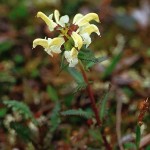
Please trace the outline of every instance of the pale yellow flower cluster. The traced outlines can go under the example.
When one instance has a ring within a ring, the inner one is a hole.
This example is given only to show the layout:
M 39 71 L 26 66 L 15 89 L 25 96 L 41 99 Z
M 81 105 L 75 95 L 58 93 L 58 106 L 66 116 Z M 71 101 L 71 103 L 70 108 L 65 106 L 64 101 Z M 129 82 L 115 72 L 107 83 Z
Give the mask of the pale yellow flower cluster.
M 53 53 L 58 53 L 58 54 L 62 52 L 62 45 L 64 45 L 68 40 L 72 39 L 74 41 L 73 45 L 70 41 L 70 44 L 72 44 L 72 48 L 69 50 L 64 50 L 64 55 L 66 59 L 69 64 L 69 67 L 74 67 L 78 62 L 78 52 L 82 47 L 84 44 L 87 48 L 90 45 L 91 41 L 90 35 L 94 32 L 100 35 L 100 33 L 98 27 L 95 25 L 90 23 L 90 21 L 94 20 L 97 22 L 99 22 L 99 18 L 97 14 L 95 13 L 91 13 L 84 15 L 80 14 L 76 14 L 73 19 L 73 23 L 71 25 L 69 22 L 69 16 L 67 15 L 60 17 L 60 14 L 58 10 L 55 10 L 54 13 L 47 17 L 44 13 L 40 12 L 37 13 L 37 17 L 41 18 L 47 24 L 50 31 L 52 31 L 56 30 L 60 33 L 58 37 L 51 39 L 52 38 L 44 39 L 38 38 L 33 41 L 33 47 L 34 49 L 37 45 L 41 45 L 44 49 L 49 55 L 53 56 Z

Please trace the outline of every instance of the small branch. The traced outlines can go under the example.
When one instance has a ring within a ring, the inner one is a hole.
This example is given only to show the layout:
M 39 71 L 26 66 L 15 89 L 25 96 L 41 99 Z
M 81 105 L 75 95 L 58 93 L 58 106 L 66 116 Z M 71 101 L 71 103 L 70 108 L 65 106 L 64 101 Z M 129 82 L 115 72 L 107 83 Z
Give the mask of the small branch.
M 120 150 L 123 150 L 123 147 L 121 141 L 121 120 L 122 120 L 121 116 L 122 104 L 122 100 L 119 98 L 122 96 L 119 96 L 117 99 L 117 104 L 116 117 L 116 128 L 117 138 Z M 120 95 L 120 93 L 119 91 L 118 95 Z
M 94 111 L 96 120 L 99 127 L 101 127 L 102 124 L 99 116 L 99 112 L 96 106 L 96 104 L 93 92 L 88 80 L 87 76 L 81 63 L 80 65 L 80 69 L 83 76 L 85 83 L 86 81 L 87 87 L 88 88 L 86 88 L 89 95 L 89 96 L 91 103 L 93 111 Z M 112 150 L 112 149 L 109 143 L 108 142 L 106 137 L 103 131 L 100 130 L 103 140 L 105 146 L 107 150 Z

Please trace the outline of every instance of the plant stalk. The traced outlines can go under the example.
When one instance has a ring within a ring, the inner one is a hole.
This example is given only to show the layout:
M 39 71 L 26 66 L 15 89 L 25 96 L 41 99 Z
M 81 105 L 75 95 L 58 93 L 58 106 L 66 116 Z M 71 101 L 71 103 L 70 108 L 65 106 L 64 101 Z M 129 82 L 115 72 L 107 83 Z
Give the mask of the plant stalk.
M 83 67 L 81 63 L 80 65 L 80 69 L 85 82 L 87 84 L 87 88 L 86 89 L 89 95 L 90 100 L 91 102 L 92 108 L 94 112 L 97 123 L 100 128 L 102 124 L 102 123 L 99 116 L 99 112 L 96 106 L 96 104 L 93 92 L 88 80 L 87 76 Z M 106 137 L 103 131 L 100 130 L 104 144 L 107 150 L 112 150 L 112 149 L 109 143 L 108 142 Z

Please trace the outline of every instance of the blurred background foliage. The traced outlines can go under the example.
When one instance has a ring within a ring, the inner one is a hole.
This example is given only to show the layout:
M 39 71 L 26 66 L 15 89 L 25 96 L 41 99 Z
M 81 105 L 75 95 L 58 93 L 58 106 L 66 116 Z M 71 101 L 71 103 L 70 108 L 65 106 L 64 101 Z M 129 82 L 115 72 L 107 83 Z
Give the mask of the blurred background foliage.
M 108 59 L 102 63 L 96 65 L 88 71 L 88 76 L 91 81 L 98 106 L 101 104 L 101 100 L 108 88 L 108 85 L 111 84 L 111 88 L 105 110 L 104 128 L 108 139 L 114 148 L 118 149 L 118 137 L 122 144 L 135 141 L 135 129 L 139 112 L 144 100 L 150 96 L 150 40 L 149 36 L 150 32 L 150 4 L 149 0 L 91 0 L 0 0 L 0 102 L 0 149 L 11 149 L 16 147 L 20 149 L 33 149 L 33 146 L 29 141 L 27 145 L 13 133 L 8 130 L 2 122 L 7 122 L 11 116 L 16 123 L 11 122 L 11 126 L 15 131 L 20 133 L 20 129 L 27 130 L 21 137 L 28 139 L 27 135 L 30 134 L 29 129 L 24 127 L 31 122 L 31 120 L 25 121 L 20 120 L 24 123 L 20 127 L 17 123 L 19 121 L 14 110 L 6 109 L 2 101 L 9 100 L 16 100 L 20 102 L 24 102 L 29 106 L 32 113 L 39 122 L 40 126 L 36 132 L 40 142 L 39 147 L 44 145 L 53 149 L 95 149 L 101 147 L 101 135 L 97 135 L 97 129 L 93 128 L 94 120 L 89 124 L 89 120 L 73 116 L 60 116 L 59 111 L 82 108 L 88 112 L 91 112 L 89 99 L 87 93 L 81 88 L 80 92 L 75 93 L 77 73 L 68 71 L 66 69 L 59 74 L 61 60 L 57 55 L 52 58 L 45 53 L 41 47 L 37 47 L 36 49 L 32 49 L 32 42 L 35 38 L 54 37 L 54 33 L 50 32 L 44 22 L 36 17 L 37 12 L 41 11 L 48 15 L 58 8 L 62 15 L 67 14 L 72 19 L 75 14 L 80 13 L 86 14 L 93 11 L 99 15 L 101 22 L 98 26 L 101 33 L 101 38 L 93 34 L 93 43 L 89 46 L 94 52 L 96 57 L 101 56 L 108 56 Z M 145 116 L 141 131 L 141 139 L 148 135 L 150 140 L 150 116 L 149 111 Z M 140 146 L 149 149 L 148 144 L 149 140 L 145 145 L 144 141 Z M 123 118 L 118 132 L 118 119 Z M 50 129 L 49 134 L 46 135 L 46 129 Z M 54 144 L 49 147 L 50 141 Z M 121 108 L 120 112 L 118 108 Z

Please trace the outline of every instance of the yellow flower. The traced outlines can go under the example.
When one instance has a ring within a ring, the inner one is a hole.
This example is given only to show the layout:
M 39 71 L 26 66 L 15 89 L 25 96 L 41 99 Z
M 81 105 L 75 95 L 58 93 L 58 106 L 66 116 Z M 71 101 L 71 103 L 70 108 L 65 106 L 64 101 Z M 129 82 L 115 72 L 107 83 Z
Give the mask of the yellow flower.
M 53 56 L 53 53 L 61 53 L 61 48 L 65 41 L 67 42 L 72 41 L 69 39 L 73 39 L 74 43 L 70 42 L 71 50 L 69 51 L 64 51 L 64 55 L 69 64 L 69 67 L 74 67 L 78 62 L 78 50 L 80 50 L 84 44 L 87 48 L 89 46 L 91 42 L 91 39 L 90 34 L 94 32 L 100 35 L 100 33 L 98 27 L 95 25 L 90 23 L 90 21 L 95 20 L 93 21 L 99 22 L 99 18 L 97 14 L 95 13 L 89 13 L 85 15 L 80 14 L 76 14 L 73 19 L 73 23 L 71 24 L 69 24 L 69 17 L 70 16 L 66 15 L 60 17 L 60 14 L 58 10 L 55 10 L 54 13 L 50 14 L 48 18 L 44 13 L 40 12 L 37 13 L 37 17 L 39 17 L 44 20 L 44 21 L 48 26 L 50 30 L 51 31 L 56 30 L 60 33 L 58 37 L 51 39 L 52 38 L 44 39 L 38 38 L 33 41 L 33 47 L 34 49 L 37 45 L 41 45 L 44 49 L 49 55 Z M 53 18 L 54 15 L 54 20 Z
M 83 41 L 80 35 L 75 32 L 72 32 L 71 36 L 74 41 L 75 45 L 75 47 L 79 48 L 77 49 L 80 50 L 83 44 Z
M 88 23 L 93 20 L 97 21 L 95 22 L 100 22 L 99 19 L 98 15 L 95 13 L 89 13 L 84 16 L 81 14 L 76 14 L 73 20 L 73 22 L 75 25 L 82 26 Z
M 55 20 L 57 24 L 58 24 L 62 27 L 65 27 L 65 23 L 66 25 L 69 21 L 69 16 L 67 15 L 65 15 L 60 18 L 59 19 L 60 15 L 60 14 L 58 10 L 55 10 L 54 13 Z
M 39 17 L 45 21 L 45 22 L 48 26 L 50 30 L 51 31 L 55 30 L 53 29 L 58 25 L 52 20 L 52 16 L 48 17 L 43 13 L 42 12 L 38 12 L 37 15 L 37 17 Z
M 98 27 L 96 25 L 88 23 L 93 20 L 95 20 L 97 22 L 99 22 L 99 18 L 97 14 L 95 13 L 90 13 L 84 16 L 81 14 L 79 14 L 75 15 L 74 19 L 73 20 L 73 24 L 78 25 L 79 27 L 77 31 L 76 32 L 82 37 L 83 43 L 84 44 L 85 44 L 87 48 L 89 46 L 91 42 L 91 38 L 90 37 L 91 33 L 95 32 L 95 34 L 96 32 L 99 36 L 100 34 Z
M 60 49 L 62 45 L 63 45 L 65 41 L 64 42 L 64 38 L 60 37 L 55 37 L 57 38 L 50 39 L 52 38 L 44 39 L 39 38 L 34 40 L 33 43 L 33 48 L 34 48 L 38 45 L 42 46 L 47 53 L 52 56 L 54 55 L 51 53 L 61 53 L 61 49 Z
M 64 55 L 69 64 L 69 67 L 74 67 L 78 62 L 78 57 L 77 59 L 78 54 L 78 50 L 77 52 L 76 48 L 73 47 L 71 50 L 72 51 L 66 51 L 65 50 Z

